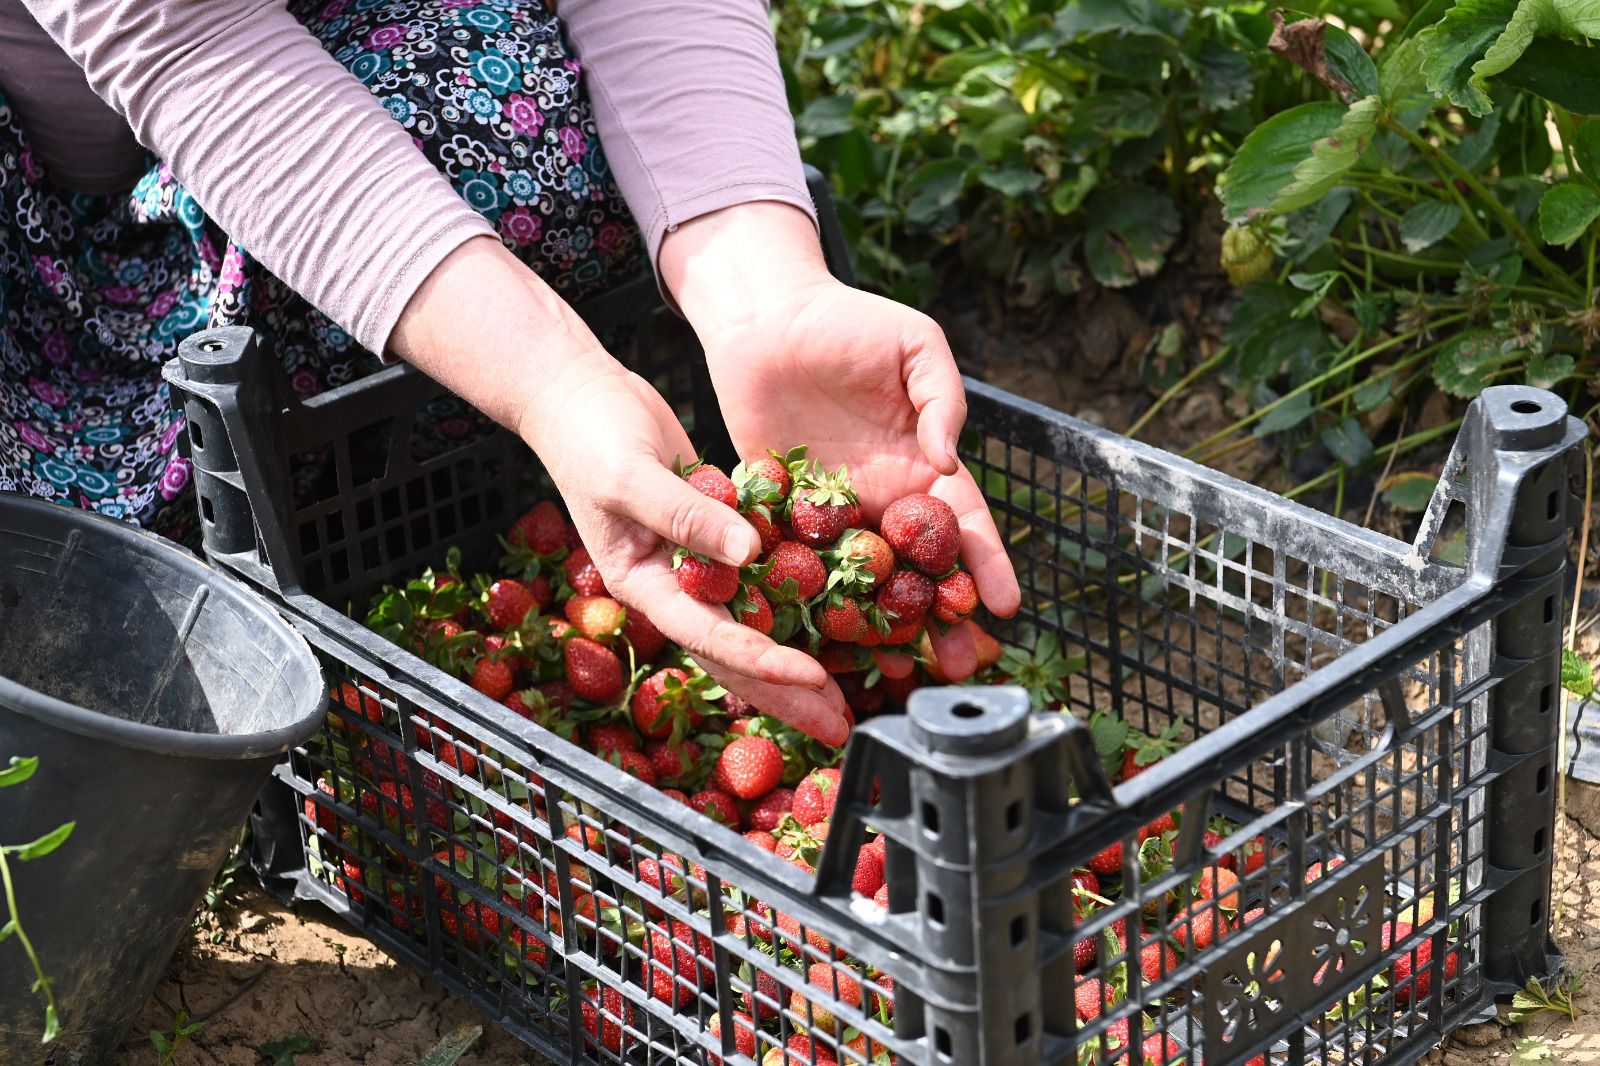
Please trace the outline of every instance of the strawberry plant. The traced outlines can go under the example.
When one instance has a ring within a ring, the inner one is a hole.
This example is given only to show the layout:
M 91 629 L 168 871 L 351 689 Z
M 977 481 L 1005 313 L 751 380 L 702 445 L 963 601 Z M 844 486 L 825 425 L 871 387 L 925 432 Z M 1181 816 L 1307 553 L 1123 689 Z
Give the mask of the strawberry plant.
M 41 1042 L 50 1044 L 59 1034 L 59 1014 L 52 988 L 53 980 L 47 975 L 31 940 L 21 924 L 10 861 L 26 862 L 47 856 L 65 843 L 75 828 L 75 822 L 68 822 L 27 844 L 0 845 L 0 884 L 3 888 L 7 910 L 7 921 L 0 929 L 0 943 L 15 935 L 36 975 L 32 990 L 42 996 L 45 1008 L 44 1025 Z M 39 765 L 39 758 L 11 756 L 7 768 L 0 770 L 0 788 L 19 786 L 35 775 Z

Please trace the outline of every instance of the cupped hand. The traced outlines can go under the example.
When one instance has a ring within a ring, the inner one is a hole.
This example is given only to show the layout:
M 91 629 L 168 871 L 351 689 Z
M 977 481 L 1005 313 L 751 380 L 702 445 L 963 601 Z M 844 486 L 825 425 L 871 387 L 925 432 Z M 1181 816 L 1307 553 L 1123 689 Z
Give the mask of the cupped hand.
M 541 393 L 553 399 L 527 412 L 517 431 L 538 453 L 568 506 L 571 518 L 613 597 L 641 612 L 729 690 L 825 743 L 842 744 L 847 734 L 843 696 L 818 662 L 800 650 L 784 647 L 734 620 L 727 608 L 697 600 L 681 591 L 662 542 L 683 546 L 736 567 L 752 561 L 760 549 L 754 529 L 735 511 L 700 494 L 672 471 L 674 461 L 690 462 L 694 455 L 691 443 L 669 406 L 646 381 L 614 364 L 571 368 Z
M 967 414 L 961 378 L 941 330 L 930 318 L 899 304 L 824 277 L 771 295 L 756 313 L 709 340 L 708 357 L 711 377 L 736 450 L 747 457 L 804 442 L 812 456 L 829 468 L 846 463 L 866 519 L 875 522 L 889 503 L 911 493 L 928 493 L 944 500 L 955 510 L 962 532 L 961 559 L 973 576 L 985 606 L 996 615 L 1010 616 L 1021 604 L 1017 578 L 981 492 L 956 455 L 956 440 Z M 954 680 L 971 675 L 977 660 L 969 627 L 955 627 L 946 632 L 928 631 L 943 671 Z M 880 657 L 888 673 L 901 673 L 911 665 Z

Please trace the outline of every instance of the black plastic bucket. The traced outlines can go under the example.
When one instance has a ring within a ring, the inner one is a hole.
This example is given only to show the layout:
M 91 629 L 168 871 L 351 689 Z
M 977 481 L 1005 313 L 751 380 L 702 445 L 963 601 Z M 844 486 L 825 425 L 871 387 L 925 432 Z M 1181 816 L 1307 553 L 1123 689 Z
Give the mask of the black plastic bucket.
M 110 1063 L 183 935 L 278 756 L 317 730 L 327 701 L 321 670 L 305 641 L 263 601 L 183 550 L 126 523 L 10 494 L 0 494 L 0 771 L 16 756 L 40 759 L 33 778 L 0 791 L 0 845 L 25 844 L 72 820 L 77 828 L 59 850 L 31 861 L 11 863 L 20 920 L 53 983 L 62 1026 L 57 1041 L 41 1046 L 44 1008 L 17 937 L 0 942 L 0 1065 Z

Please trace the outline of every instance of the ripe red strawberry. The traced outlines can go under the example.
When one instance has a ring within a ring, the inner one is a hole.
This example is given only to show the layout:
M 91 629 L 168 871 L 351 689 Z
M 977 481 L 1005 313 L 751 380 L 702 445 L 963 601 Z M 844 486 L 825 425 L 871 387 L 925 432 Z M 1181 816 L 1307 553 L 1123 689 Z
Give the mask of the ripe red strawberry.
M 822 994 L 793 991 L 790 998 L 790 1010 L 802 1018 L 809 1017 L 813 1030 L 831 1033 L 839 1026 L 832 1005 L 839 1002 L 860 1011 L 864 998 L 860 978 L 844 968 L 837 969 L 828 963 L 812 963 L 807 970 L 807 982 L 814 989 L 820 989 Z
M 588 596 L 578 595 L 568 600 L 564 606 L 564 614 L 584 637 L 606 644 L 621 632 L 625 614 L 623 606 L 613 598 L 606 596 Z
M 583 1025 L 590 1038 L 585 1041 L 592 1048 L 596 1039 L 605 1050 L 615 1053 L 621 1052 L 625 1026 L 632 1026 L 634 1022 L 633 1008 L 617 988 L 607 987 L 597 993 L 595 989 L 585 992 L 581 1008 Z
M 728 564 L 707 558 L 680 548 L 674 553 L 673 565 L 679 586 L 686 594 L 702 602 L 724 604 L 732 600 L 739 590 L 740 582 L 738 569 Z
M 537 604 L 540 611 L 547 611 L 553 606 L 555 598 L 554 586 L 550 577 L 547 573 L 540 573 L 525 581 Z
M 304 801 L 305 817 L 325 833 L 336 834 L 339 828 L 339 819 L 332 809 L 321 804 L 308 795 Z M 336 797 L 333 786 L 324 778 L 319 777 L 316 783 L 316 790 L 331 799 Z
M 1140 969 L 1145 984 L 1149 985 L 1172 973 L 1180 963 L 1175 951 L 1164 938 L 1148 939 L 1141 948 L 1139 953 Z
M 1307 868 L 1305 883 L 1309 885 L 1322 877 L 1325 873 L 1329 873 L 1344 864 L 1344 859 L 1335 857 L 1324 863 L 1316 863 Z
M 735 485 L 725 473 L 716 466 L 700 463 L 692 468 L 685 478 L 689 485 L 708 497 L 722 503 L 731 508 L 736 507 L 738 496 Z
M 762 1058 L 761 1066 L 838 1066 L 838 1059 L 826 1046 L 807 1035 L 798 1033 L 790 1037 L 783 1049 L 771 1047 Z
M 817 553 L 807 546 L 797 541 L 782 541 L 769 554 L 766 562 L 771 565 L 762 582 L 779 602 L 809 602 L 822 592 L 827 578 L 826 568 Z M 792 580 L 795 586 L 786 594 L 784 590 L 785 583 Z
M 659 670 L 644 680 L 635 691 L 631 706 L 633 720 L 642 735 L 651 739 L 662 739 L 675 734 L 680 737 L 688 730 L 698 727 L 704 718 L 696 707 L 697 698 L 690 688 L 690 677 L 686 672 L 673 666 Z
M 894 571 L 884 583 L 875 596 L 875 602 L 889 617 L 892 624 L 915 620 L 919 624 L 934 601 L 935 587 L 928 578 L 914 571 L 901 569 Z M 884 643 L 891 642 L 886 635 Z
M 870 846 L 864 846 L 859 853 L 852 880 L 852 889 L 863 896 L 872 897 L 885 885 L 885 857 L 881 848 Z
M 512 669 L 505 660 L 482 658 L 469 667 L 469 682 L 473 688 L 496 701 L 502 700 L 514 690 L 514 675 Z
M 1223 867 L 1212 868 L 1208 867 L 1200 872 L 1196 890 L 1201 898 L 1217 900 L 1220 906 L 1236 912 L 1239 906 L 1239 879 L 1233 872 Z
M 538 602 L 532 590 L 522 582 L 509 578 L 496 581 L 485 590 L 481 599 L 491 627 L 503 631 L 520 626 L 530 611 L 538 611 Z
M 863 529 L 856 531 L 840 542 L 838 549 L 838 557 L 849 569 L 862 576 L 862 584 L 881 585 L 893 571 L 896 562 L 892 547 L 877 533 Z M 864 581 L 869 576 L 870 582 Z
M 363 716 L 372 723 L 383 723 L 383 705 L 378 699 L 365 693 L 353 682 L 344 682 L 340 685 L 338 697 L 347 710 Z M 456 626 L 456 633 L 460 633 L 460 627 Z
M 847 597 L 834 596 L 826 603 L 817 607 L 815 611 L 815 623 L 822 636 L 831 640 L 849 644 L 859 641 L 867 632 L 869 625 L 866 615 L 858 601 Z
M 1140 829 L 1138 835 L 1140 844 L 1151 837 L 1157 836 L 1170 832 L 1176 832 L 1178 827 L 1174 812 L 1169 811 L 1155 819 Z
M 633 608 L 626 608 L 622 634 L 633 648 L 636 662 L 641 664 L 649 662 L 662 652 L 666 644 L 666 638 L 643 613 Z
M 783 1001 L 783 994 L 781 986 L 775 977 L 765 969 L 755 968 L 754 980 L 741 991 L 745 1008 L 749 1014 L 763 1023 L 776 1017 Z
M 551 709 L 563 715 L 571 710 L 572 703 L 576 695 L 571 685 L 564 680 L 555 680 L 538 684 L 535 688 Z
M 785 815 L 791 812 L 795 796 L 795 790 L 784 788 L 775 788 L 749 806 L 743 823 L 747 829 L 763 831 L 769 834 L 780 825 Z
M 1075 891 L 1080 890 L 1099 895 L 1101 886 L 1099 879 L 1094 872 L 1083 868 L 1074 869 L 1072 877 L 1072 886 Z
M 1241 850 L 1239 858 L 1239 873 L 1243 876 L 1247 876 L 1259 870 L 1266 864 L 1266 843 L 1264 835 L 1258 835 L 1245 843 Z
M 980 674 L 994 667 L 1003 656 L 1003 650 L 998 640 L 974 623 L 969 626 L 975 647 L 977 662 L 976 672 Z
M 937 577 L 946 573 L 956 564 L 960 545 L 960 529 L 954 510 L 944 501 L 927 494 L 912 494 L 893 502 L 885 509 L 879 524 L 881 533 L 901 562 L 909 564 L 926 575 Z
M 489 634 L 484 637 L 484 650 L 487 655 L 503 661 L 514 674 L 531 669 L 531 663 L 527 656 L 516 650 L 516 646 L 505 636 L 497 634 Z
M 784 769 L 782 752 L 773 741 L 765 737 L 744 736 L 735 740 L 724 748 L 717 762 L 716 772 L 719 783 L 736 797 L 748 800 L 759 798 L 779 785 Z
M 577 696 L 598 704 L 610 703 L 622 695 L 625 686 L 622 667 L 619 659 L 609 648 L 583 637 L 573 637 L 566 642 L 563 650 L 568 683 Z
M 758 535 L 763 556 L 768 553 L 783 539 L 782 531 L 773 521 L 766 506 L 757 506 L 748 511 L 745 516 L 747 520 Z
M 603 758 L 616 751 L 638 751 L 642 743 L 636 732 L 625 723 L 613 722 L 596 722 L 587 726 L 584 732 L 585 746 L 593 753 Z
M 675 1006 L 682 1006 L 692 1001 L 704 983 L 713 979 L 712 942 L 686 923 L 673 919 L 665 930 L 658 926 L 650 926 L 648 938 L 651 961 L 648 968 L 651 996 Z
M 816 549 L 831 544 L 845 531 L 859 522 L 860 512 L 857 496 L 850 486 L 847 469 L 843 466 L 831 474 L 815 462 L 809 470 L 796 479 L 794 490 L 789 496 L 786 516 L 796 539 Z
M 936 617 L 949 625 L 967 619 L 978 607 L 978 594 L 974 580 L 967 571 L 958 570 L 952 572 L 937 583 L 935 591 L 934 612 Z
M 775 455 L 768 455 L 743 464 L 752 476 L 767 479 L 776 487 L 776 495 L 781 498 L 788 496 L 793 484 L 790 470 L 783 458 Z
M 1397 1006 L 1406 1006 L 1414 1001 L 1420 1004 L 1431 992 L 1433 940 L 1424 940 L 1412 949 L 1401 954 L 1395 961 L 1390 973 L 1390 984 L 1395 990 L 1394 999 Z M 1412 935 L 1414 929 L 1409 923 L 1397 921 L 1383 925 L 1381 936 L 1381 949 L 1387 951 L 1392 945 L 1403 941 Z M 1447 983 L 1456 976 L 1458 965 L 1457 951 L 1448 950 L 1442 965 L 1443 978 Z
M 769 831 L 755 829 L 751 829 L 742 834 L 746 839 L 763 851 L 774 852 L 776 848 L 776 840 Z
M 572 549 L 562 564 L 567 585 L 578 595 L 602 596 L 608 594 L 604 582 L 587 549 L 581 545 Z
M 740 592 L 729 604 L 730 610 L 735 620 L 763 635 L 770 635 L 775 622 L 771 605 L 763 594 L 757 587 L 746 584 L 741 586 Z
M 690 807 L 715 821 L 732 828 L 738 828 L 740 821 L 738 808 L 734 797 L 720 789 L 708 788 L 690 797 L 688 801 Z
M 607 761 L 611 762 L 630 775 L 653 787 L 658 784 L 658 777 L 651 759 L 640 751 L 617 751 L 607 756 Z
M 566 548 L 568 525 L 557 504 L 549 500 L 542 500 L 516 520 L 507 538 L 512 547 L 522 549 L 541 557 L 547 557 Z
M 1232 928 L 1226 912 L 1208 901 L 1198 901 L 1178 913 L 1172 920 L 1172 933 L 1187 953 L 1202 950 L 1226 936 Z
M 1146 1037 L 1141 1046 L 1141 1055 L 1145 1066 L 1176 1066 L 1177 1063 L 1190 1061 L 1185 1055 L 1182 1046 L 1170 1034 L 1156 1033 Z
M 754 1058 L 757 1052 L 757 1039 L 755 1021 L 748 1013 L 735 1011 L 731 1017 L 731 1026 L 733 1033 L 735 1048 L 740 1055 Z M 722 1014 L 712 1014 L 707 1021 L 706 1030 L 710 1035 L 720 1039 L 722 1032 Z M 719 1056 L 711 1055 L 710 1060 L 713 1066 L 723 1066 L 723 1061 Z
M 830 819 L 836 802 L 840 783 L 841 771 L 836 768 L 820 768 L 810 771 L 797 785 L 794 793 L 793 812 L 795 817 L 803 826 Z
M 1123 846 L 1121 841 L 1116 841 L 1089 860 L 1088 865 L 1093 872 L 1103 876 L 1120 876 L 1123 868 Z
M 659 859 L 647 858 L 638 861 L 637 874 L 640 882 L 653 889 L 663 897 L 675 898 L 681 901 L 686 899 L 688 890 L 684 876 L 684 863 L 681 857 L 672 853 L 663 853 Z M 651 918 L 659 918 L 662 912 L 659 907 L 646 903 L 646 911 Z
M 664 781 L 678 780 L 694 774 L 702 754 L 701 746 L 693 740 L 685 739 L 676 745 L 663 741 L 653 742 L 645 748 L 645 752 L 659 780 Z
M 1075 984 L 1074 996 L 1079 1022 L 1087 1022 L 1099 1016 L 1105 1010 L 1114 1007 L 1117 1001 L 1115 989 L 1098 978 L 1091 978 Z

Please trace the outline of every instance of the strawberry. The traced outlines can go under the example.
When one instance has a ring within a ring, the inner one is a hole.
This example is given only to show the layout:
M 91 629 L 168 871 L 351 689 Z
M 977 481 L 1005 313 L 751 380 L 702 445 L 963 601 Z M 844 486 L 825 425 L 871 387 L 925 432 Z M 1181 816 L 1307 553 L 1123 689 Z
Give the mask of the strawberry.
M 832 555 L 845 575 L 843 581 L 851 587 L 866 590 L 883 583 L 894 569 L 896 560 L 892 548 L 880 535 L 869 530 L 860 529 L 844 533 Z
M 356 684 L 349 682 L 342 682 L 338 692 L 338 697 L 347 710 L 363 716 L 370 722 L 381 725 L 384 717 L 382 704 L 378 699 L 362 691 Z M 458 625 L 455 631 L 460 632 Z
M 689 485 L 704 495 L 731 508 L 737 507 L 738 495 L 734 482 L 718 467 L 704 463 L 700 463 L 693 466 L 684 477 Z
M 786 456 L 780 456 L 774 452 L 742 465 L 751 481 L 764 478 L 771 486 L 760 486 L 767 494 L 777 497 L 766 502 L 777 502 L 789 496 L 793 483 L 793 470 L 804 468 L 805 446 L 794 449 Z
M 885 885 L 885 858 L 882 849 L 866 845 L 859 852 L 852 879 L 852 890 L 864 896 L 871 898 Z
M 838 768 L 820 768 L 811 771 L 797 784 L 794 794 L 792 811 L 797 820 L 805 826 L 831 818 L 838 795 L 841 772 Z
M 889 894 L 889 886 L 885 882 L 873 896 L 873 901 L 886 910 L 890 907 Z
M 743 823 L 747 829 L 763 831 L 769 833 L 777 828 L 785 815 L 791 812 L 796 792 L 787 788 L 775 788 L 748 807 Z
M 751 829 L 742 834 L 745 838 L 761 850 L 771 853 L 776 850 L 776 840 L 770 831 Z
M 507 631 L 521 625 L 530 611 L 538 611 L 538 601 L 530 587 L 520 581 L 507 578 L 493 582 L 482 594 L 481 601 L 490 625 L 496 630 Z
M 1177 833 L 1178 827 L 1174 812 L 1169 811 L 1146 825 L 1139 830 L 1138 839 L 1141 844 L 1147 839 L 1167 833 Z
M 531 669 L 532 663 L 526 654 L 519 650 L 519 645 L 503 635 L 497 634 L 489 634 L 484 637 L 484 651 L 487 656 L 503 661 L 513 673 L 520 673 Z
M 638 751 L 642 743 L 636 732 L 625 723 L 600 721 L 590 724 L 585 728 L 584 735 L 585 746 L 593 753 L 604 759 L 613 752 L 624 751 Z
M 1121 841 L 1116 841 L 1088 861 L 1089 868 L 1094 872 L 1103 876 L 1120 876 L 1123 868 L 1123 845 Z
M 688 731 L 699 728 L 705 713 L 714 710 L 701 694 L 710 680 L 702 674 L 692 677 L 680 668 L 668 667 L 655 672 L 638 685 L 632 701 L 631 710 L 633 720 L 642 735 L 650 739 L 670 739 L 674 742 L 680 741 Z
M 648 968 L 650 991 L 653 997 L 679 1007 L 691 1002 L 702 985 L 713 978 L 711 941 L 684 922 L 673 919 L 665 930 L 658 926 L 650 927 L 648 939 L 651 959 Z
M 1243 876 L 1247 876 L 1259 870 L 1266 864 L 1266 843 L 1264 835 L 1258 835 L 1245 843 L 1239 854 L 1239 873 Z
M 563 715 L 571 710 L 571 705 L 577 694 L 566 680 L 555 680 L 535 685 L 536 690 L 550 708 Z
M 305 818 L 317 826 L 324 833 L 337 834 L 339 827 L 339 819 L 331 807 L 324 806 L 311 796 L 307 796 L 304 801 Z M 331 798 L 337 798 L 333 786 L 323 777 L 318 777 L 315 790 Z
M 689 796 L 677 788 L 665 788 L 661 790 L 663 796 L 672 801 L 684 804 L 685 806 L 689 805 Z
M 831 544 L 860 519 L 859 501 L 850 484 L 846 466 L 830 473 L 819 463 L 813 462 L 810 468 L 799 475 L 789 496 L 785 515 L 797 540 L 816 549 Z
M 774 625 L 774 617 L 771 605 L 759 589 L 749 584 L 742 584 L 739 592 L 729 604 L 730 611 L 736 621 L 764 635 L 770 635 Z
M 847 704 L 858 718 L 866 719 L 884 711 L 887 696 L 880 686 L 866 687 L 859 674 L 849 673 L 836 676 L 836 681 Z
M 733 1033 L 735 1050 L 741 1055 L 754 1058 L 757 1052 L 757 1039 L 754 1019 L 747 1013 L 735 1011 L 731 1016 L 730 1022 Z M 718 1013 L 711 1015 L 707 1021 L 706 1028 L 707 1033 L 720 1039 L 722 1032 L 722 1014 Z M 719 1056 L 710 1055 L 710 1062 L 715 1066 L 723 1066 L 723 1061 Z
M 516 520 L 507 538 L 511 547 L 523 550 L 536 556 L 547 558 L 567 548 L 567 523 L 558 505 L 551 500 L 541 500 Z
M 896 705 L 903 706 L 913 691 L 922 686 L 922 679 L 914 672 L 902 678 L 879 677 L 878 686 L 882 688 L 888 701 L 892 701 Z
M 777 1017 L 783 998 L 782 989 L 774 975 L 766 970 L 757 968 L 754 975 L 754 981 L 746 985 L 742 992 L 743 1002 L 748 1013 L 763 1023 Z
M 978 595 L 974 579 L 965 571 L 958 570 L 952 572 L 938 582 L 935 589 L 934 614 L 940 620 L 948 624 L 953 624 L 966 619 L 978 608 Z
M 820 557 L 808 546 L 797 541 L 782 541 L 768 554 L 762 582 L 779 602 L 811 602 L 821 593 L 827 579 L 827 571 Z
M 611 753 L 606 760 L 629 774 L 654 788 L 658 782 L 658 776 L 651 759 L 642 752 L 625 750 Z
M 1433 940 L 1424 940 L 1414 948 L 1400 955 L 1395 961 L 1390 974 L 1395 1002 L 1398 1006 L 1406 1006 L 1414 1001 L 1420 1004 L 1430 994 L 1433 971 L 1432 958 Z M 1382 949 L 1387 951 L 1391 945 L 1410 938 L 1414 928 L 1408 923 L 1396 921 L 1385 925 L 1381 933 Z M 1442 965 L 1443 980 L 1448 982 L 1456 976 L 1458 965 L 1457 951 L 1448 950 Z
M 784 767 L 782 752 L 773 741 L 764 737 L 747 736 L 736 739 L 723 749 L 716 766 L 717 780 L 737 798 L 752 800 L 765 795 L 778 785 L 783 775 Z
M 622 666 L 617 656 L 609 648 L 583 637 L 573 637 L 566 642 L 563 651 L 568 682 L 576 696 L 597 704 L 607 704 L 617 699 L 623 692 L 625 685 Z
M 802 926 L 799 920 L 783 912 L 778 912 L 775 916 L 777 930 L 781 935 L 781 943 L 797 955 L 801 955 L 801 942 L 821 955 L 837 958 L 842 956 L 822 934 L 810 926 Z
M 956 562 L 960 545 L 960 531 L 956 516 L 949 504 L 928 494 L 913 494 L 895 501 L 886 508 L 879 522 L 881 534 L 893 550 L 897 558 L 929 576 L 938 577 L 952 569 Z
M 1125 740 L 1126 750 L 1123 759 L 1119 782 L 1127 781 L 1181 748 L 1179 737 L 1182 726 L 1182 719 L 1174 719 L 1162 732 L 1151 738 L 1130 730 Z
M 658 779 L 664 782 L 685 779 L 695 775 L 702 753 L 701 745 L 686 739 L 675 745 L 666 741 L 652 742 L 646 749 L 645 753 L 654 769 Z
M 492 699 L 498 701 L 505 699 L 513 690 L 515 685 L 514 674 L 511 667 L 506 660 L 500 659 L 483 658 L 469 668 L 469 681 L 472 687 Z
M 774 523 L 767 508 L 763 505 L 752 508 L 745 515 L 747 520 L 758 535 L 763 556 L 768 553 L 783 539 L 782 530 Z
M 826 1047 L 804 1034 L 792 1035 L 784 1048 L 770 1047 L 761 1059 L 760 1066 L 838 1066 L 838 1060 Z
M 572 549 L 563 563 L 563 571 L 566 584 L 574 594 L 599 596 L 608 594 L 604 582 L 587 549 L 581 545 Z
M 1084 868 L 1078 868 L 1073 871 L 1072 878 L 1072 886 L 1075 891 L 1079 889 L 1099 896 L 1101 887 L 1099 879 L 1094 872 Z
M 1174 949 L 1163 938 L 1153 938 L 1146 941 L 1139 952 L 1139 964 L 1144 983 L 1148 986 L 1157 982 L 1174 971 L 1179 966 L 1179 959 Z
M 739 812 L 735 799 L 726 792 L 715 788 L 708 788 L 690 797 L 688 802 L 690 807 L 713 820 L 731 828 L 737 828 L 740 822 Z
M 807 970 L 807 982 L 812 988 L 823 990 L 821 995 L 799 991 L 791 993 L 790 1010 L 802 1018 L 810 1017 L 811 1029 L 831 1033 L 837 1028 L 838 1021 L 830 1004 L 841 1003 L 859 1010 L 864 999 L 860 978 L 844 968 L 836 969 L 828 963 L 818 962 L 810 965 Z
M 929 579 L 916 571 L 900 569 L 893 572 L 880 588 L 875 597 L 876 604 L 888 617 L 892 624 L 914 621 L 920 624 L 925 614 L 934 601 L 935 587 Z M 888 633 L 884 638 L 884 643 L 891 643 Z M 902 639 L 892 643 L 905 643 Z
M 1198 901 L 1178 913 L 1173 919 L 1172 924 L 1174 936 L 1186 952 L 1200 951 L 1226 936 L 1232 929 L 1226 911 L 1208 901 Z
M 641 612 L 632 608 L 626 608 L 622 631 L 623 636 L 633 648 L 636 662 L 641 664 L 649 662 L 662 652 L 666 645 L 666 638 L 652 622 Z
M 1326 873 L 1336 869 L 1345 862 L 1340 858 L 1333 858 L 1324 863 L 1312 864 L 1307 870 L 1304 882 L 1308 885 L 1319 879 Z
M 1230 828 L 1222 818 L 1213 818 L 1203 832 L 1202 847 L 1208 855 L 1213 856 L 1218 864 L 1230 870 L 1236 870 L 1235 856 L 1231 854 L 1223 855 L 1218 854 Z
M 865 636 L 869 626 L 866 614 L 857 600 L 846 597 L 834 595 L 824 604 L 815 609 L 815 623 L 822 636 L 831 640 L 846 643 L 855 643 Z
M 540 611 L 547 611 L 553 606 L 555 599 L 555 590 L 549 574 L 541 573 L 523 581 L 533 596 Z
M 640 882 L 656 891 L 660 896 L 686 900 L 687 887 L 684 877 L 684 863 L 679 855 L 664 852 L 659 859 L 645 858 L 637 862 L 637 875 Z M 650 917 L 660 919 L 662 911 L 652 904 L 646 903 L 646 911 Z
M 634 1022 L 633 1008 L 617 988 L 607 987 L 602 990 L 590 990 L 585 992 L 581 1006 L 582 1023 L 589 1037 L 585 1044 L 593 1048 L 596 1039 L 604 1049 L 615 1054 L 621 1052 L 625 1026 L 632 1026 Z
M 625 614 L 623 606 L 616 600 L 607 596 L 593 596 L 577 595 L 566 601 L 563 613 L 581 635 L 597 642 L 608 643 L 622 631 Z
M 1221 866 L 1214 868 L 1207 868 L 1201 871 L 1196 888 L 1197 895 L 1204 899 L 1215 899 L 1220 907 L 1236 912 L 1239 907 L 1239 878 L 1231 871 Z
M 707 603 L 726 604 L 734 598 L 740 587 L 740 578 L 738 569 L 728 564 L 708 558 L 680 547 L 674 552 L 673 565 L 680 589 L 693 598 Z
M 1145 1066 L 1176 1066 L 1177 1063 L 1190 1061 L 1185 1055 L 1182 1046 L 1172 1036 L 1162 1033 L 1155 1033 L 1146 1037 L 1141 1046 L 1141 1055 Z
M 1105 1010 L 1114 1007 L 1117 1001 L 1116 993 L 1113 987 L 1097 978 L 1091 978 L 1075 984 L 1074 995 L 1077 1015 L 1080 1022 L 1087 1022 L 1099 1016 Z

